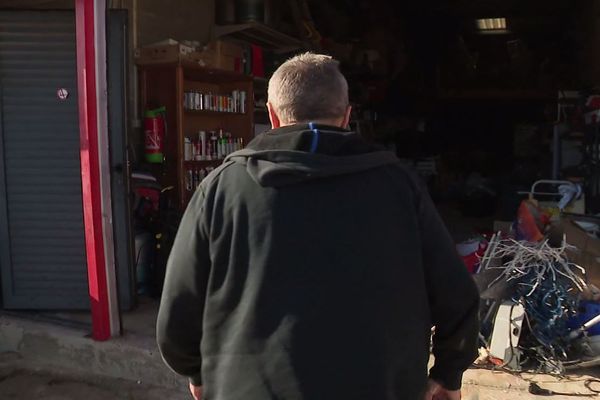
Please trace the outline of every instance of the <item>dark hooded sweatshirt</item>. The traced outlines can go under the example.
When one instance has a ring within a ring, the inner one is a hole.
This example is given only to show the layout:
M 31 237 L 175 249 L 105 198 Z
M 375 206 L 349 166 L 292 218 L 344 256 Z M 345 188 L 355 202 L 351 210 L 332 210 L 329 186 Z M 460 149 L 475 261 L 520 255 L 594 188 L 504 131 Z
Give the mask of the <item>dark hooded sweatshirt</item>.
M 297 125 L 272 130 L 255 138 L 246 149 L 233 154 L 201 183 L 184 214 L 169 260 L 157 325 L 158 343 L 165 362 L 176 372 L 204 386 L 204 400 L 391 400 L 420 399 L 427 380 L 431 325 L 436 325 L 433 349 L 436 361 L 429 375 L 451 390 L 460 388 L 462 374 L 476 356 L 478 295 L 473 282 L 458 257 L 452 241 L 429 198 L 393 154 L 372 147 L 355 134 L 329 126 Z

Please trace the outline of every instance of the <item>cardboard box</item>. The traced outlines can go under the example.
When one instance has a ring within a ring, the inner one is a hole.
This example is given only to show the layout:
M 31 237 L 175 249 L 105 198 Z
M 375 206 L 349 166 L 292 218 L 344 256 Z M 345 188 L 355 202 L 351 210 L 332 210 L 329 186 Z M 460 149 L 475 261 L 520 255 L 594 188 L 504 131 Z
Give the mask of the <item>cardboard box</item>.
M 136 49 L 135 56 L 136 64 L 141 65 L 168 63 L 177 63 L 183 61 L 194 62 L 204 66 L 210 66 L 209 64 L 214 63 L 214 57 L 211 53 L 197 52 L 192 48 L 181 44 L 177 44 L 173 45 L 164 45 L 148 47 Z
M 136 62 L 145 64 L 150 63 L 156 63 L 173 62 L 178 61 L 194 50 L 181 44 L 169 44 L 167 45 L 158 45 L 149 47 L 145 47 L 136 49 L 135 54 Z
M 565 236 L 567 243 L 577 248 L 568 252 L 569 260 L 574 263 L 586 269 L 586 283 L 600 287 L 600 239 L 593 238 L 577 225 L 571 219 L 563 218 L 557 228 L 557 232 L 562 232 Z
M 217 40 L 210 43 L 201 51 L 196 51 L 191 47 L 180 44 L 174 44 L 160 45 L 136 49 L 135 54 L 136 64 L 141 65 L 188 62 L 194 63 L 204 67 L 238 72 L 242 72 L 244 55 L 244 51 L 242 47 L 232 42 L 221 40 Z
M 244 55 L 244 49 L 239 45 L 233 42 L 222 40 L 217 40 L 208 44 L 204 52 L 212 52 L 214 55 L 214 63 L 213 68 L 221 69 L 231 71 L 242 72 Z

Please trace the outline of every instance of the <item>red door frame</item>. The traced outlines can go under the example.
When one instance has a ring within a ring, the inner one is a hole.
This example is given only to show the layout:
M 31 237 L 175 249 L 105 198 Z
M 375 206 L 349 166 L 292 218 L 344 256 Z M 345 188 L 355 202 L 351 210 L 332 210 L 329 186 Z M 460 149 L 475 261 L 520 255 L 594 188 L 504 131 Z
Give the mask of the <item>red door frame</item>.
M 89 289 L 92 318 L 92 338 L 99 341 L 108 340 L 118 329 L 111 315 L 117 306 L 110 301 L 111 290 L 116 291 L 116 288 L 109 287 L 108 270 L 105 249 L 113 246 L 106 246 L 104 232 L 102 209 L 102 196 L 100 174 L 101 168 L 100 161 L 98 113 L 98 84 L 96 50 L 96 16 L 99 11 L 103 16 L 105 11 L 98 8 L 106 7 L 105 1 L 87 0 L 75 0 L 77 57 L 78 103 L 79 108 L 80 152 L 84 222 Z M 107 135 L 107 129 L 102 129 L 102 134 Z

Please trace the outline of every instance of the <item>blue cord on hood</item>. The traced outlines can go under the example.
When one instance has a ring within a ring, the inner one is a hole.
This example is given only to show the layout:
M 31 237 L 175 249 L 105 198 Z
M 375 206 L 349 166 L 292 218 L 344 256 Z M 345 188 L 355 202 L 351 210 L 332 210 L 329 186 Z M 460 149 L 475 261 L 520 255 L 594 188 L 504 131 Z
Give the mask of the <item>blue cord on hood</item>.
M 315 153 L 317 149 L 319 138 L 319 131 L 315 126 L 314 122 L 310 122 L 309 125 L 309 129 L 311 129 L 313 133 L 313 136 L 310 151 L 311 153 Z

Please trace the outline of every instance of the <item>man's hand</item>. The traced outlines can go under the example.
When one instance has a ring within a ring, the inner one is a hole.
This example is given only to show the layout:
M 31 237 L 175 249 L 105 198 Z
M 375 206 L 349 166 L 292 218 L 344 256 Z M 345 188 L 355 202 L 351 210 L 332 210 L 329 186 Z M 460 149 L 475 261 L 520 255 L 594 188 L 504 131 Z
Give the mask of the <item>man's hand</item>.
M 194 399 L 195 400 L 201 400 L 202 398 L 202 386 L 194 386 L 191 382 L 189 385 L 190 391 Z
M 429 379 L 424 397 L 424 400 L 461 400 L 461 394 L 460 390 L 453 391 L 445 389 L 445 388 L 435 381 L 431 379 Z

